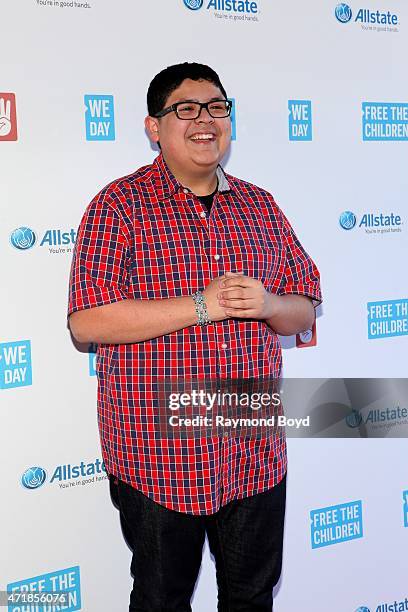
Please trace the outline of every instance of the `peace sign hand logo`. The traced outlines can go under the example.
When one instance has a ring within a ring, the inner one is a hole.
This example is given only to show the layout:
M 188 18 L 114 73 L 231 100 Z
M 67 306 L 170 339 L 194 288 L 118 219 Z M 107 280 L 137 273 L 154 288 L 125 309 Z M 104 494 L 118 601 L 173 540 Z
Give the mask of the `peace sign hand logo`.
M 5 100 L 4 98 L 0 98 L 0 136 L 7 136 L 11 131 L 11 123 L 10 119 L 11 115 L 11 104 L 10 100 Z
M 0 93 L 0 141 L 4 140 L 8 141 L 17 140 L 17 129 L 16 112 L 15 95 L 12 93 Z

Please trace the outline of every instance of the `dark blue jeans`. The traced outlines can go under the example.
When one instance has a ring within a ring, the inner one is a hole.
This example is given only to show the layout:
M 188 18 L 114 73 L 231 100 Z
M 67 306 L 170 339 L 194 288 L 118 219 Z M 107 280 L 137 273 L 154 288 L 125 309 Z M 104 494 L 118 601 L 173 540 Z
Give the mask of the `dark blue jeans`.
M 190 602 L 201 564 L 203 543 L 207 534 L 211 551 L 215 559 L 218 590 L 218 612 L 270 612 L 273 608 L 273 587 L 278 582 L 281 571 L 286 491 L 286 476 L 279 484 L 270 490 L 239 500 L 232 501 L 211 515 L 195 516 L 171 510 L 155 502 L 124 482 L 118 481 L 118 499 L 120 511 L 133 552 L 131 567 L 134 583 L 130 598 L 129 612 L 192 612 Z

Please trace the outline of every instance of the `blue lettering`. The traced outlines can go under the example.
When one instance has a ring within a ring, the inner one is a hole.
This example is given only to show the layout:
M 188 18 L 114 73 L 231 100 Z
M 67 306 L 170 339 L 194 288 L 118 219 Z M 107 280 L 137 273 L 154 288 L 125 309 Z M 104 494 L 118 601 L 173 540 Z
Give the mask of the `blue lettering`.
M 365 213 L 362 218 L 359 224 L 359 227 L 363 226 L 368 227 L 377 227 L 398 226 L 402 224 L 401 215 L 395 215 L 392 213 L 389 215 L 385 215 L 382 213 L 379 215 L 375 215 L 371 213 Z
M 63 244 L 75 243 L 77 231 L 72 228 L 68 231 L 62 233 L 60 229 L 50 229 L 46 231 L 40 243 L 40 247 L 46 244 L 49 246 L 55 246 Z
M 364 21 L 363 9 L 359 9 L 359 10 L 356 16 L 355 21 Z
M 383 13 L 378 10 L 376 11 L 371 11 L 368 9 L 359 9 L 359 10 L 355 18 L 356 22 L 377 24 L 381 24 L 396 25 L 398 22 L 398 18 L 396 14 L 391 14 L 390 11 Z
M 91 475 L 95 474 L 95 467 L 93 463 L 88 464 L 86 474 L 87 475 Z
M 50 480 L 51 484 L 55 479 L 60 481 L 65 480 L 92 475 L 96 473 L 106 472 L 104 462 L 99 459 L 96 459 L 95 462 L 91 462 L 86 465 L 83 460 L 79 465 L 73 465 L 69 464 L 63 465 L 58 466 L 54 471 L 51 479 Z
M 47 230 L 45 233 L 40 245 L 41 247 L 44 243 L 48 243 L 50 245 L 52 245 L 53 244 L 52 239 L 52 230 Z
M 58 466 L 55 470 L 51 479 L 50 478 L 50 483 L 52 483 L 55 479 L 59 480 L 63 480 L 62 469 L 63 466 Z
M 252 0 L 210 0 L 207 5 L 207 10 L 211 9 L 216 10 L 228 12 L 249 13 L 258 13 L 258 6 L 256 1 Z

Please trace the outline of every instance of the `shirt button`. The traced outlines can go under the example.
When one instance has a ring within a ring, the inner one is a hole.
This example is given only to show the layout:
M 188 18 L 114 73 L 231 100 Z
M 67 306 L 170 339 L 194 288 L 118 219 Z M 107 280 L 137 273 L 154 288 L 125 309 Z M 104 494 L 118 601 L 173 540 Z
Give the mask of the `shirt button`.
M 205 218 L 206 216 L 206 212 L 202 211 L 200 214 L 200 217 Z
M 227 348 L 227 344 L 226 343 L 222 343 L 221 346 L 221 348 L 226 349 Z
M 189 189 L 185 188 L 184 187 L 183 191 L 186 195 L 187 194 L 189 193 Z
M 220 259 L 220 255 L 218 253 L 214 255 L 214 258 L 215 260 L 219 260 Z
M 224 438 L 228 437 L 228 432 L 224 432 L 223 435 Z

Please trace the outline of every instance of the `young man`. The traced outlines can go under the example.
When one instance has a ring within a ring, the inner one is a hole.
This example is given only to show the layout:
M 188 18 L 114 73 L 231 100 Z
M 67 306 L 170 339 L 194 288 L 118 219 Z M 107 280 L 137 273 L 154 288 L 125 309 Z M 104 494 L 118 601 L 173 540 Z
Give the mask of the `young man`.
M 269 192 L 224 173 L 220 164 L 231 140 L 230 103 L 217 74 L 206 65 L 186 63 L 165 68 L 151 82 L 147 96 L 149 114 L 144 123 L 150 138 L 162 151 L 153 163 L 107 185 L 90 203 L 80 225 L 71 272 L 69 314 L 70 329 L 78 341 L 98 343 L 98 414 L 103 456 L 107 471 L 117 478 L 120 510 L 132 537 L 134 586 L 130 599 L 130 611 L 191 611 L 190 601 L 199 571 L 206 532 L 216 563 L 219 611 L 271 611 L 272 592 L 281 572 L 287 459 L 284 434 L 255 437 L 234 435 L 233 430 L 182 438 L 164 438 L 154 418 L 163 407 L 158 404 L 157 380 L 240 380 L 278 377 L 281 369 L 281 352 L 278 334 L 289 335 L 310 328 L 315 318 L 314 305 L 320 301 L 319 273 Z

